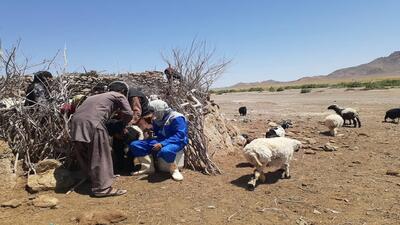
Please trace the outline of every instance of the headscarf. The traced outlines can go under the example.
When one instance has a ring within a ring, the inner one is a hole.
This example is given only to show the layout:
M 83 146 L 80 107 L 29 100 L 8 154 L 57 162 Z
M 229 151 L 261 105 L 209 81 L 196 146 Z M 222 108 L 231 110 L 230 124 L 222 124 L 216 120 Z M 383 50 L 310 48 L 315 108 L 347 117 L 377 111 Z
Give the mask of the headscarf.
M 50 72 L 46 71 L 39 71 L 35 73 L 34 72 L 34 76 L 33 83 L 43 83 L 47 84 L 47 79 L 53 78 L 52 74 Z
M 131 102 L 131 98 L 136 97 L 138 97 L 140 101 L 141 109 L 142 113 L 141 115 L 142 117 L 152 113 L 152 110 L 150 106 L 149 108 L 149 102 L 146 96 L 140 89 L 141 88 L 131 87 L 130 87 L 128 92 L 128 96 L 129 102 Z
M 167 103 L 161 100 L 152 100 L 154 101 L 150 101 L 149 105 L 154 111 L 153 116 L 154 114 L 154 123 L 159 126 L 162 126 L 165 118 L 164 117 L 169 114 L 172 110 L 168 105 Z

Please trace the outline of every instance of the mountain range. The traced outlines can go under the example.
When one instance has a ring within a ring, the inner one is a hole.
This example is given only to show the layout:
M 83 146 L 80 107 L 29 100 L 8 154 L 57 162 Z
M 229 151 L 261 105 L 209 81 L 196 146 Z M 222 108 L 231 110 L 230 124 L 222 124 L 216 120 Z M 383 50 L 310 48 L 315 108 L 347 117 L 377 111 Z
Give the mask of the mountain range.
M 387 78 L 400 77 L 400 51 L 396 51 L 388 56 L 378 58 L 370 62 L 356 66 L 340 69 L 337 70 L 327 75 L 304 77 L 293 81 L 283 82 L 272 80 L 268 80 L 259 82 L 245 83 L 239 83 L 232 86 L 230 88 L 260 87 L 266 86 L 283 85 L 289 85 L 311 83 L 323 83 L 340 82 L 356 80 L 363 80 L 382 79 Z

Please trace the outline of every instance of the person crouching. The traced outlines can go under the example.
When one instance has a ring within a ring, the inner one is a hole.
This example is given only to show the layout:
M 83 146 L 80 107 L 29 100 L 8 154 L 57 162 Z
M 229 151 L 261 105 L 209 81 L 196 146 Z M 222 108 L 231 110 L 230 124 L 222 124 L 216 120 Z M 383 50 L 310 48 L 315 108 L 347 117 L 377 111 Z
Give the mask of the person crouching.
M 182 114 L 172 110 L 167 103 L 161 100 L 154 100 L 148 104 L 154 109 L 153 118 L 153 129 L 155 137 L 153 139 L 134 141 L 129 144 L 130 152 L 142 165 L 142 169 L 139 171 L 134 173 L 134 175 L 153 173 L 154 171 L 154 167 L 151 155 L 153 153 L 157 158 L 161 158 L 169 164 L 169 170 L 174 180 L 179 181 L 183 180 L 183 176 L 180 172 L 178 167 L 175 162 L 176 154 L 184 149 L 184 148 L 188 143 L 188 128 L 186 118 Z

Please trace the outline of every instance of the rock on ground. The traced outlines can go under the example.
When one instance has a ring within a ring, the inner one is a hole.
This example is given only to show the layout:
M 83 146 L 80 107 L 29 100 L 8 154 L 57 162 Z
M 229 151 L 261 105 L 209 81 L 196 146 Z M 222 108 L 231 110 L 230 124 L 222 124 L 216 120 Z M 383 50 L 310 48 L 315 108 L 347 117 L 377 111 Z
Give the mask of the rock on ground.
M 49 190 L 62 189 L 68 188 L 74 184 L 74 180 L 71 174 L 68 170 L 60 168 L 56 168 L 58 169 L 51 169 L 42 174 L 30 175 L 27 182 L 28 191 L 32 193 Z
M 59 200 L 57 198 L 46 195 L 40 195 L 32 201 L 34 206 L 42 208 L 53 208 L 57 206 L 59 202 Z
M 17 199 L 13 199 L 6 202 L 3 202 L 1 205 L 1 207 L 6 207 L 15 208 L 19 207 L 22 203 L 22 201 Z
M 104 225 L 108 225 L 112 223 L 117 223 L 126 220 L 127 218 L 126 214 L 120 211 L 116 210 L 109 210 L 107 211 L 96 211 L 86 212 L 80 215 L 76 220 L 80 225 L 96 225 L 100 224 Z
M 13 163 L 12 163 L 15 159 L 11 152 L 11 149 L 9 148 L 7 143 L 0 140 L 0 188 L 4 188 L 8 189 L 9 188 L 13 188 L 16 184 L 16 176 L 13 172 Z
M 37 173 L 43 173 L 49 170 L 58 168 L 59 167 L 63 164 L 57 160 L 53 159 L 46 159 L 39 162 L 35 165 L 35 169 Z

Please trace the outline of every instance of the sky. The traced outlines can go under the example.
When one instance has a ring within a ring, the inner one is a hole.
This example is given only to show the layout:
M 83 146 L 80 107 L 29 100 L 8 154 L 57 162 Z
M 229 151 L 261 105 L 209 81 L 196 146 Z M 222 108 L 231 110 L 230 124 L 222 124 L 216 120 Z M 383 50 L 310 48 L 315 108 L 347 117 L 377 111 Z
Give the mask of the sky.
M 305 76 L 324 75 L 341 68 L 362 64 L 400 49 L 400 1 L 394 0 L 270 0 L 259 1 L 221 0 L 179 0 L 107 1 L 103 0 L 91 1 L 71 0 L 65 1 L 43 0 L 39 1 L 1 0 L 0 38 L 4 49 L 11 47 L 17 40 L 21 40 L 20 50 L 33 62 L 38 62 L 43 59 L 52 57 L 66 46 L 68 59 L 67 71 L 76 72 L 87 70 L 94 70 L 114 73 L 130 71 L 137 72 L 148 70 L 162 70 L 167 67 L 160 54 L 168 54 L 172 48 L 187 48 L 193 39 L 206 41 L 211 47 L 216 49 L 215 57 L 233 59 L 227 71 L 215 84 L 214 87 L 228 86 L 240 82 L 250 82 L 268 80 L 290 81 Z

